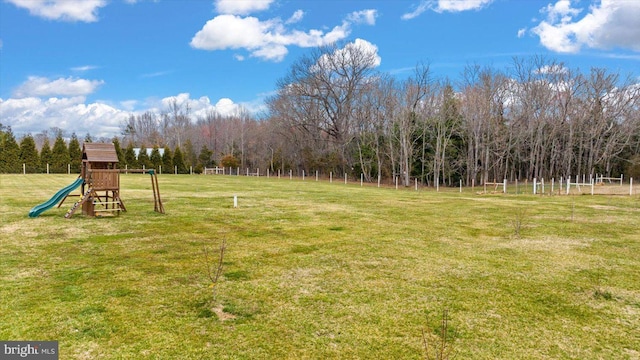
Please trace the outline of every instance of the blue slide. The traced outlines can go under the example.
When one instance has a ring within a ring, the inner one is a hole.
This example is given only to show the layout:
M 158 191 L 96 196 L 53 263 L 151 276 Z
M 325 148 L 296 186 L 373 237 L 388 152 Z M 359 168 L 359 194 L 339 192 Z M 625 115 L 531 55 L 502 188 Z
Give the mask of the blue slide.
M 41 204 L 35 206 L 31 209 L 29 213 L 29 217 L 37 217 L 43 212 L 51 208 L 64 199 L 66 196 L 83 183 L 83 177 L 78 177 L 73 183 L 61 189 L 56 193 L 47 201 Z

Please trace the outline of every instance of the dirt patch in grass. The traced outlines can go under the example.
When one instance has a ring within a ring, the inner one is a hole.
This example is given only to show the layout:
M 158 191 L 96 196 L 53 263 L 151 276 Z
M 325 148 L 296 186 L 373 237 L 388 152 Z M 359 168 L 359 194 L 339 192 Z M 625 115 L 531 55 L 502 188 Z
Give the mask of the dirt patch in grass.
M 512 239 L 511 241 L 501 244 L 502 247 L 524 250 L 551 251 L 555 253 L 581 248 L 585 248 L 591 245 L 596 239 L 584 238 L 575 238 L 553 237 L 540 237 L 538 238 L 528 238 Z
M 34 237 L 39 234 L 33 230 L 33 228 L 24 223 L 15 223 L 6 225 L 0 227 L 0 232 L 4 234 L 3 236 L 13 236 L 17 234 L 26 237 Z
M 607 205 L 589 205 L 588 207 L 593 209 L 600 210 L 614 211 L 621 212 L 640 212 L 640 209 L 636 209 L 627 207 L 623 207 Z
M 236 319 L 236 317 L 234 314 L 228 313 L 224 311 L 224 307 L 223 305 L 219 305 L 211 309 L 217 315 L 218 319 L 222 322 Z

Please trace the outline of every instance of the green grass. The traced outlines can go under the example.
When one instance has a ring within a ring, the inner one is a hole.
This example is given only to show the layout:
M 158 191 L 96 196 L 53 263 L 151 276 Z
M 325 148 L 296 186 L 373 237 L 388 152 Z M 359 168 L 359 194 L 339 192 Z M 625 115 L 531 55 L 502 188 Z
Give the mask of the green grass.
M 640 197 L 575 196 L 477 195 L 469 189 L 441 191 L 383 188 L 351 184 L 250 177 L 160 175 L 159 182 L 166 215 L 155 213 L 149 176 L 121 175 L 121 194 L 128 211 L 114 218 L 63 217 L 71 202 L 31 219 L 27 215 L 30 209 L 73 181 L 74 175 L 0 175 L 0 340 L 59 340 L 61 359 L 324 359 L 329 358 L 424 359 L 422 331 L 436 336 L 443 310 L 448 310 L 450 332 L 458 359 L 639 359 L 640 351 Z M 209 246 L 210 259 L 225 238 L 224 274 L 217 285 L 214 301 L 204 262 L 203 246 Z M 237 195 L 239 208 L 233 208 L 233 195 Z

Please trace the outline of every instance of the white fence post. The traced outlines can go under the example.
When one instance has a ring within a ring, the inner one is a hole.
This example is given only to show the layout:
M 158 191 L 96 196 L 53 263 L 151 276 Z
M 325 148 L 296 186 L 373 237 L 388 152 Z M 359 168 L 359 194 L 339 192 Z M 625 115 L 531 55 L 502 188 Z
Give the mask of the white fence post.
M 533 181 L 533 194 L 536 195 L 537 193 L 537 180 L 534 176 Z
M 503 179 L 503 193 L 506 194 L 507 192 L 507 179 L 505 179 L 507 178 Z

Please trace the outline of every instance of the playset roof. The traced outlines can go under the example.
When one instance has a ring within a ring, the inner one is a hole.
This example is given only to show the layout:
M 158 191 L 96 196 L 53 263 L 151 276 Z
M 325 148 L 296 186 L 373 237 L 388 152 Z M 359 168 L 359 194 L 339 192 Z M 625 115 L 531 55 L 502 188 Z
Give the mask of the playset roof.
M 112 163 L 118 163 L 118 159 L 115 147 L 112 143 L 83 143 L 83 153 L 82 157 L 83 161 L 91 162 Z

